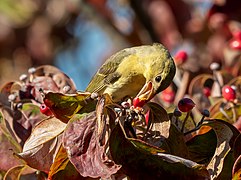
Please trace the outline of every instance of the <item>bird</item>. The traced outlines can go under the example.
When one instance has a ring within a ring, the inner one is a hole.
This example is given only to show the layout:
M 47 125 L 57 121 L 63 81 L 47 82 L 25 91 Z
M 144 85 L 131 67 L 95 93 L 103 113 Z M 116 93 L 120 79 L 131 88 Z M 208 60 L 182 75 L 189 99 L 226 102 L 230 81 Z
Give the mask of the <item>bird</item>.
M 144 101 L 148 101 L 152 99 L 155 95 L 163 90 L 169 86 L 173 79 L 175 75 L 176 69 L 174 61 L 168 50 L 160 43 L 154 43 L 151 45 L 145 45 L 132 47 L 124 49 L 116 53 L 106 60 L 102 66 L 98 70 L 92 78 L 85 91 L 93 93 L 97 93 L 100 95 L 107 93 L 112 98 L 113 102 L 119 102 L 126 98 L 132 98 L 137 97 Z

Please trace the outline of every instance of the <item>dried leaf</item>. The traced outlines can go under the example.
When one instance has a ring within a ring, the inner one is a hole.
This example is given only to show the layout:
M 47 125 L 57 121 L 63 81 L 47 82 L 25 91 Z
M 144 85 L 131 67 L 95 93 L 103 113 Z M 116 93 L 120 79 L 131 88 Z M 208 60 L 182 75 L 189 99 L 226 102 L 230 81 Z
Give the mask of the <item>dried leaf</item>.
M 176 156 L 169 154 L 164 154 L 162 149 L 154 147 L 139 140 L 125 137 L 124 130 L 120 123 L 116 127 L 112 132 L 110 138 L 110 149 L 111 155 L 114 161 L 119 164 L 122 165 L 122 169 L 126 175 L 127 175 L 132 179 L 205 179 L 209 179 L 209 175 L 207 171 L 204 166 L 199 165 L 192 161 Z
M 40 122 L 33 130 L 29 139 L 25 142 L 22 153 L 18 153 L 17 156 L 26 161 L 28 165 L 36 169 L 41 170 L 45 172 L 48 172 L 61 143 L 61 134 L 67 125 L 63 123 L 62 122 L 55 118 L 49 118 Z
M 99 177 L 104 178 L 109 178 L 113 174 L 117 172 L 121 167 L 117 165 L 105 154 L 105 146 L 100 145 L 100 138 L 97 132 L 97 123 L 96 112 L 91 112 L 93 113 L 79 115 L 77 114 L 72 118 L 67 127 L 64 133 L 63 140 L 63 144 L 68 153 L 69 158 L 72 163 L 76 168 L 81 175 L 85 177 L 90 177 L 95 178 Z

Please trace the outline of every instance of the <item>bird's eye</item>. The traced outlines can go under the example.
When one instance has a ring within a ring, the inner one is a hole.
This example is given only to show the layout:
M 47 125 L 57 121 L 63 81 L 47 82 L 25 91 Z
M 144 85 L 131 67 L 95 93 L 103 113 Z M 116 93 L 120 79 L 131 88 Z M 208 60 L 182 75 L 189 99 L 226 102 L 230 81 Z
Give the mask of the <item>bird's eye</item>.
M 161 80 L 162 79 L 161 76 L 157 76 L 155 79 L 155 81 L 159 83 Z

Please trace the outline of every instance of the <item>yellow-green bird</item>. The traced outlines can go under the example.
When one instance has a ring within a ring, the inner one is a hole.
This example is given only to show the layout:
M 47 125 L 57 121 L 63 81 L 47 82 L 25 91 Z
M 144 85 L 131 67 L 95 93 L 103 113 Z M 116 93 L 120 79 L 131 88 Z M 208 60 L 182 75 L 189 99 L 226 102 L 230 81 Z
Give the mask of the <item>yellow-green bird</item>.
M 93 77 L 86 89 L 87 92 L 95 92 L 101 94 L 108 93 L 112 98 L 114 102 L 118 102 L 122 100 L 126 97 L 138 97 L 142 100 L 148 101 L 155 95 L 169 86 L 175 74 L 176 70 L 174 62 L 170 54 L 166 48 L 162 45 L 158 43 L 154 43 L 153 45 L 146 45 L 124 49 L 111 56 L 100 68 Z

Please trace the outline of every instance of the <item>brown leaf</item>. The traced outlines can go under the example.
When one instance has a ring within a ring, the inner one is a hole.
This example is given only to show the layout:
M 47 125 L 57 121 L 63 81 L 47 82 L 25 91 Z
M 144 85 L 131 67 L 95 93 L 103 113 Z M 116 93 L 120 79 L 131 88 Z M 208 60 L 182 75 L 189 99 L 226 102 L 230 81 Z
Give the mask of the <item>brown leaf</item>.
M 80 174 L 85 177 L 90 177 L 95 178 L 99 177 L 104 178 L 109 178 L 113 174 L 117 172 L 121 167 L 117 165 L 110 159 L 109 159 L 105 152 L 105 146 L 100 145 L 100 138 L 97 133 L 96 112 L 91 112 L 93 113 L 79 115 L 77 114 L 72 118 L 67 127 L 64 133 L 63 140 L 63 144 L 68 153 L 69 158 Z
M 48 172 L 61 143 L 62 133 L 66 126 L 67 125 L 63 123 L 57 119 L 53 117 L 54 118 L 49 118 L 42 121 L 34 128 L 29 139 L 25 142 L 22 153 L 18 153 L 17 156 L 26 161 L 28 165 L 39 170 L 46 172 Z
M 14 156 L 14 152 L 20 152 L 22 149 L 20 145 L 18 144 L 17 139 L 12 135 L 14 135 L 13 130 L 12 132 L 10 127 L 9 129 L 9 125 L 7 121 L 6 122 L 3 116 L 2 115 L 0 111 L 0 145 L 1 143 L 0 150 L 0 160 L 1 158 L 0 165 L 0 170 L 6 171 L 10 168 L 11 168 L 17 165 L 21 165 L 23 162 Z
M 69 86 L 70 88 L 69 93 L 73 93 L 77 90 L 76 89 L 75 85 L 72 79 L 70 78 L 60 70 L 57 68 L 53 66 L 49 65 L 42 65 L 44 66 L 39 66 L 36 70 L 33 75 L 37 77 L 45 76 L 46 77 L 51 77 L 53 81 L 54 81 L 58 88 L 59 89 L 58 92 L 62 92 L 62 91 L 65 86 Z
M 16 143 L 17 142 L 12 139 L 11 135 L 7 134 L 5 135 L 2 131 L 2 129 L 0 129 L 0 145 L 1 143 L 0 150 L 0 170 L 5 171 L 6 171 L 11 168 L 15 166 L 23 164 L 23 162 L 14 156 L 14 152 L 20 152 L 21 147 L 18 146 L 17 148 L 15 145 Z

